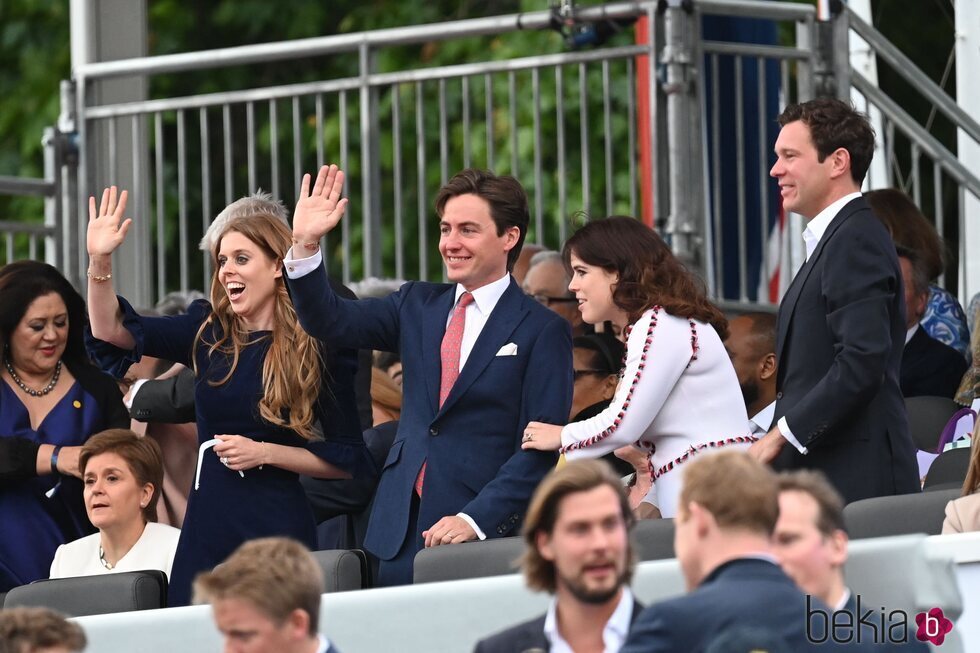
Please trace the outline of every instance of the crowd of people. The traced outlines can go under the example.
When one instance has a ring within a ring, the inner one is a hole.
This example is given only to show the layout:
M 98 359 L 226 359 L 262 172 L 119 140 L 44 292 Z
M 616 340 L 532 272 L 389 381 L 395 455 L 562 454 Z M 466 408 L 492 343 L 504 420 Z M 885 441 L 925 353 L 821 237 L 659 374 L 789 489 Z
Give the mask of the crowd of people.
M 406 282 L 389 293 L 360 297 L 327 275 L 319 243 L 344 218 L 344 172 L 331 165 L 304 176 L 290 225 L 281 202 L 262 194 L 236 201 L 215 219 L 201 244 L 215 263 L 209 294 L 168 315 L 137 310 L 113 291 L 112 253 L 125 241 L 127 192 L 111 187 L 89 202 L 87 304 L 53 267 L 25 260 L 0 268 L 0 333 L 5 344 L 0 395 L 0 592 L 34 580 L 152 568 L 169 575 L 169 605 L 211 602 L 219 628 L 230 640 L 247 630 L 277 650 L 332 651 L 318 630 L 319 572 L 306 549 L 363 547 L 371 556 L 375 586 L 411 584 L 413 560 L 420 549 L 523 534 L 528 586 L 555 594 L 549 613 L 480 643 L 476 650 L 727 650 L 724 643 L 755 639 L 774 650 L 800 650 L 804 595 L 828 610 L 849 606 L 842 571 L 848 541 L 840 513 L 845 501 L 920 491 L 920 478 L 903 396 L 975 397 L 966 317 L 951 296 L 931 284 L 942 271 L 941 242 L 914 204 L 898 191 L 859 192 L 873 154 L 874 134 L 864 116 L 837 100 L 815 100 L 785 108 L 773 168 L 785 208 L 806 218 L 806 259 L 775 315 L 757 312 L 728 319 L 658 233 L 631 217 L 613 216 L 589 222 L 556 252 L 523 246 L 529 226 L 528 198 L 517 179 L 470 168 L 450 178 L 435 197 L 446 283 Z M 692 593 L 643 609 L 627 588 L 633 564 L 628 533 L 635 519 L 675 518 L 675 550 Z M 978 525 L 976 447 L 963 498 L 947 509 L 951 531 Z

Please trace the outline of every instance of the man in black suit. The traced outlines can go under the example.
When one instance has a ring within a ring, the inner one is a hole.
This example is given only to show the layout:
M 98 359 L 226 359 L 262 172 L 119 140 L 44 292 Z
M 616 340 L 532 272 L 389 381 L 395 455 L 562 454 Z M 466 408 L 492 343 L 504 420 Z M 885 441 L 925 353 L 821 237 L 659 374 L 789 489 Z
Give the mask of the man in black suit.
M 602 650 L 615 653 L 624 642 L 630 627 L 642 608 L 633 598 L 628 586 L 633 570 L 633 557 L 628 533 L 634 521 L 621 481 L 607 464 L 599 460 L 583 460 L 569 463 L 546 476 L 533 496 L 525 520 L 523 535 L 526 545 L 523 567 L 528 586 L 534 590 L 551 592 L 555 597 L 547 613 L 478 642 L 475 653 L 514 653 L 528 651 Z
M 928 276 L 918 253 L 898 245 L 896 249 L 903 275 L 907 333 L 901 368 L 900 383 L 904 397 L 923 396 L 937 396 L 953 398 L 968 367 L 966 360 L 958 351 L 928 335 L 919 324 L 927 305 L 929 294 Z
M 814 647 L 807 637 L 806 597 L 776 563 L 770 548 L 770 539 L 778 517 L 776 474 L 744 452 L 722 451 L 716 453 L 700 454 L 683 465 L 684 479 L 675 526 L 675 551 L 690 592 L 682 597 L 665 600 L 646 609 L 637 620 L 621 653 L 696 652 L 704 651 L 720 639 L 729 638 L 735 629 L 746 636 L 756 632 L 765 637 L 754 648 L 764 643 L 768 650 L 805 651 Z M 827 609 L 821 601 L 816 600 L 815 605 Z
M 777 398 L 774 427 L 749 450 L 758 459 L 781 469 L 820 469 L 848 502 L 871 497 L 919 491 L 919 482 L 915 455 L 898 380 L 906 330 L 901 274 L 893 243 L 883 224 L 875 218 L 859 191 L 874 150 L 874 133 L 865 116 L 836 99 L 819 99 L 787 107 L 778 119 L 782 127 L 775 146 L 777 160 L 770 173 L 778 180 L 784 208 L 802 215 L 809 223 L 803 235 L 808 257 L 790 286 L 779 308 L 777 343 Z

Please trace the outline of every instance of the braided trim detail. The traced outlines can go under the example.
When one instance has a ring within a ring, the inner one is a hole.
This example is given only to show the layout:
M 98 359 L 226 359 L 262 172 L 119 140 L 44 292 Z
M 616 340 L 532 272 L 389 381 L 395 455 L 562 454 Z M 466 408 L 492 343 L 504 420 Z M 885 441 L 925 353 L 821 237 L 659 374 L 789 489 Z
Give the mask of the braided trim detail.
M 677 466 L 681 465 L 695 455 L 706 449 L 713 448 L 719 448 L 734 444 L 744 444 L 756 442 L 759 438 L 755 436 L 738 436 L 736 437 L 694 445 L 688 448 L 685 453 L 655 470 L 651 466 L 652 480 L 655 480 L 661 476 L 671 471 Z
M 647 355 L 652 343 L 654 331 L 657 325 L 657 319 L 661 307 L 657 305 L 652 308 L 652 314 L 636 375 L 632 379 L 630 387 L 623 405 L 611 426 L 599 433 L 584 440 L 572 443 L 559 449 L 562 454 L 594 445 L 615 433 L 627 411 L 631 402 L 636 387 L 645 367 Z M 632 324 L 626 330 L 625 334 L 627 342 L 632 331 Z M 625 368 L 625 354 L 624 356 L 624 370 Z

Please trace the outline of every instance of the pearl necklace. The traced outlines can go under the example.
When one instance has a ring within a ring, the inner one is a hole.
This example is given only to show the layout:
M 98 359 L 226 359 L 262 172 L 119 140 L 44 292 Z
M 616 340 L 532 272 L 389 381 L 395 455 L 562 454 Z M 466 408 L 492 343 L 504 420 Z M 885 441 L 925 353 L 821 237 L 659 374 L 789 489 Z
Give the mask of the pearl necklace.
M 100 543 L 99 550 L 99 558 L 101 563 L 104 568 L 111 571 L 114 567 L 114 565 L 108 562 L 105 557 L 103 548 Z
M 8 358 L 4 357 L 4 364 L 8 373 L 21 390 L 33 397 L 38 397 L 47 395 L 54 389 L 59 379 L 62 367 L 62 360 L 57 361 L 54 373 L 50 381 L 47 386 L 40 390 L 35 390 L 27 386 L 15 371 Z

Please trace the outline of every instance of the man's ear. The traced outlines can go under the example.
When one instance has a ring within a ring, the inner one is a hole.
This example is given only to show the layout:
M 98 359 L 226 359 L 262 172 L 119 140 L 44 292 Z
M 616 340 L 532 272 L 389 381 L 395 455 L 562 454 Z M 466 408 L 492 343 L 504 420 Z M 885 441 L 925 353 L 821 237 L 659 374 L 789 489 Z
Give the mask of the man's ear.
M 760 379 L 767 380 L 776 374 L 777 369 L 775 353 L 768 353 L 760 360 L 758 368 L 758 375 Z
M 844 175 L 850 176 L 851 168 L 851 158 L 848 150 L 841 147 L 829 155 L 831 166 L 831 170 L 830 175 L 833 180 Z
M 830 560 L 835 567 L 843 567 L 847 559 L 847 552 L 849 539 L 847 534 L 842 530 L 837 529 L 827 537 L 831 553 Z
M 287 616 L 286 624 L 293 639 L 304 639 L 309 636 L 310 617 L 305 610 L 296 608 Z
M 602 386 L 602 396 L 604 400 L 610 400 L 614 397 L 619 381 L 618 375 L 614 374 L 610 374 L 605 377 Z
M 520 238 L 521 231 L 519 227 L 515 226 L 511 226 L 506 228 L 503 235 L 505 239 L 505 251 L 509 251 L 516 246 Z
M 706 509 L 697 502 L 692 501 L 688 505 L 689 519 L 693 521 L 693 529 L 700 539 L 706 538 L 712 528 L 715 524 L 714 516 Z
M 535 539 L 535 543 L 540 556 L 548 561 L 553 561 L 555 556 L 551 542 L 551 538 L 549 534 L 544 532 L 537 532 Z

